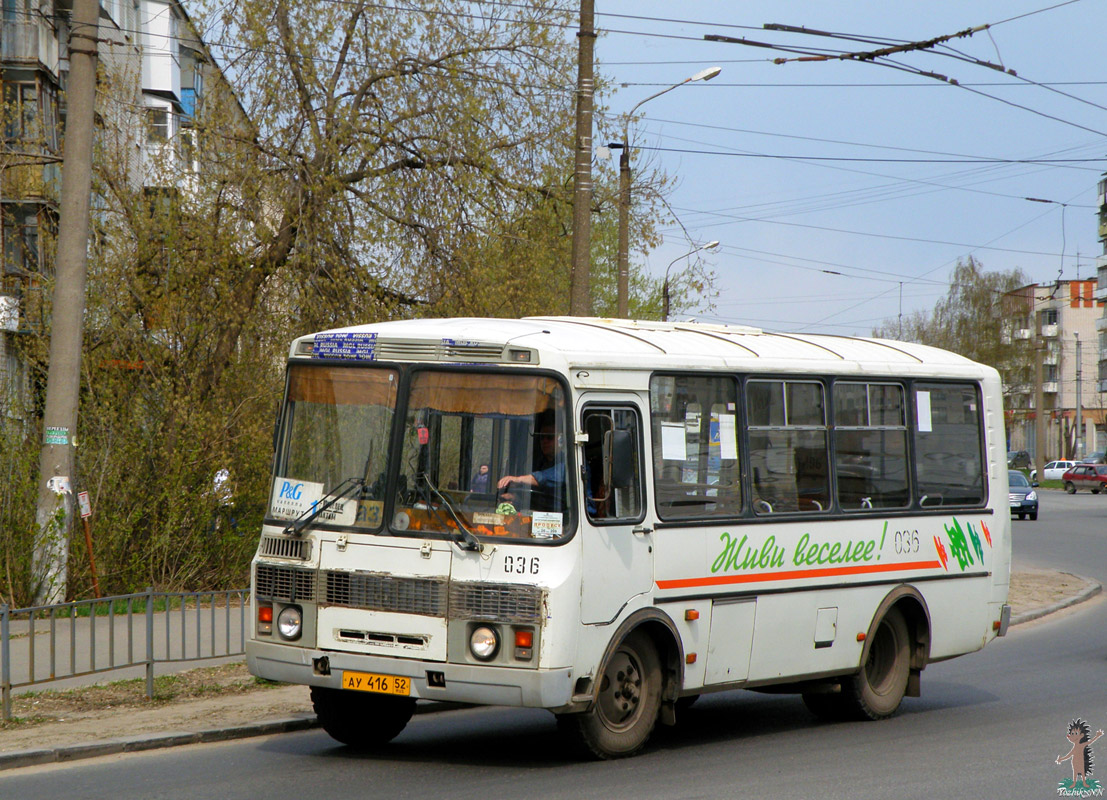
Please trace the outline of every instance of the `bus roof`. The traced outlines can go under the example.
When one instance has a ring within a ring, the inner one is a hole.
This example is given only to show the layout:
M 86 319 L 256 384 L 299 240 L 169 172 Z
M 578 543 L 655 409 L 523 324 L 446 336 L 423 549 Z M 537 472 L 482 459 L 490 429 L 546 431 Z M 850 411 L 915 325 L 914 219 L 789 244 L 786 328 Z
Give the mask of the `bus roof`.
M 816 371 L 931 375 L 982 376 L 993 371 L 962 356 L 926 345 L 871 338 L 816 334 L 774 333 L 751 327 L 693 322 L 667 322 L 575 317 L 530 317 L 521 319 L 455 318 L 404 320 L 335 329 L 301 337 L 293 343 L 291 357 L 337 358 L 350 360 L 435 361 L 450 363 L 524 364 L 621 369 L 727 368 L 766 371 Z

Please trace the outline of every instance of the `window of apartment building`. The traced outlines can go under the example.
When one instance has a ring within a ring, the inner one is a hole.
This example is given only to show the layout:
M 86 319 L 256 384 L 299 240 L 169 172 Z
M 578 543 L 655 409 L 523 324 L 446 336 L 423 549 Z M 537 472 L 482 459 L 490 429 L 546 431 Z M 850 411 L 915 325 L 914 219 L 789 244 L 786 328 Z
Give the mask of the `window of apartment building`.
M 193 171 L 195 161 L 197 157 L 196 142 L 196 130 L 189 128 L 181 130 L 178 136 L 179 148 L 181 159 L 186 170 Z
M 1043 382 L 1049 383 L 1058 381 L 1058 366 L 1053 364 L 1043 365 Z
M 10 81 L 3 84 L 3 105 L 2 112 L 4 140 L 10 142 L 19 142 L 23 150 L 31 146 L 42 147 L 55 153 L 58 149 L 57 94 L 52 85 L 31 81 Z
M 30 0 L 3 0 L 2 8 L 3 10 L 3 21 L 28 24 L 33 20 L 32 13 L 32 9 Z
M 1041 311 L 1041 321 L 1043 326 L 1050 325 L 1057 325 L 1059 321 L 1058 309 L 1049 308 L 1051 309 L 1045 309 Z
M 38 138 L 40 129 L 39 122 L 40 117 L 38 105 L 38 88 L 34 82 L 6 82 L 3 87 L 3 103 L 4 137 L 6 141 L 26 141 Z
M 154 142 L 166 142 L 170 137 L 170 113 L 168 108 L 153 106 L 146 109 L 147 132 L 149 141 Z
M 5 204 L 2 214 L 2 256 L 3 260 L 2 274 L 21 276 L 38 272 L 40 263 L 39 242 L 39 232 L 37 215 L 32 208 L 14 204 Z

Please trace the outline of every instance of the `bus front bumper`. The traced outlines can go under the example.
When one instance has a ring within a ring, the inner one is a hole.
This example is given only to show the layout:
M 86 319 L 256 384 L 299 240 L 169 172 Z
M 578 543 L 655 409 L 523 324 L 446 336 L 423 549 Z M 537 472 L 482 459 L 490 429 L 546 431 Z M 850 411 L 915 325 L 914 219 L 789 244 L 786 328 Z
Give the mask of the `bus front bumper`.
M 394 658 L 325 650 L 250 640 L 246 644 L 247 665 L 252 674 L 267 680 L 340 689 L 343 672 L 347 670 L 382 675 L 409 677 L 411 684 L 411 697 L 422 699 L 479 704 L 550 708 L 563 707 L 570 703 L 572 692 L 572 673 L 570 668 L 550 669 L 523 669 Z

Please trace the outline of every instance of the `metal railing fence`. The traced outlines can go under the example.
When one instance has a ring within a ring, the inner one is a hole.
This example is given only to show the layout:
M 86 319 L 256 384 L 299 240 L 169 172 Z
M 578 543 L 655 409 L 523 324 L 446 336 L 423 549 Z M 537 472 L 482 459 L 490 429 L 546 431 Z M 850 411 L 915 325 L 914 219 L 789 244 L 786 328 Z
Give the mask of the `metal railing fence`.
M 157 592 L 148 587 L 145 592 L 52 605 L 13 609 L 0 604 L 0 690 L 3 720 L 10 720 L 13 689 L 133 667 L 145 666 L 146 697 L 153 698 L 155 663 L 196 661 L 244 654 L 248 589 L 196 592 Z

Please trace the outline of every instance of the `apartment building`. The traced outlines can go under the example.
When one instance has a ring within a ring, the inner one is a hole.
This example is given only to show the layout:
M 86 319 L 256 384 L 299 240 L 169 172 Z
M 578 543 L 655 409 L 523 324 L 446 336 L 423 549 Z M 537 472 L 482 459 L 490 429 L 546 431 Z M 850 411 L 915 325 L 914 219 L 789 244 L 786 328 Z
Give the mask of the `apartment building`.
M 53 273 L 53 247 L 58 218 L 62 147 L 66 111 L 63 99 L 69 70 L 68 45 L 72 0 L 2 0 L 0 43 L 0 83 L 2 87 L 0 173 L 0 417 L 24 419 L 32 402 L 30 376 L 19 345 L 21 337 L 39 335 L 45 330 L 43 294 Z M 196 167 L 192 120 L 203 95 L 205 81 L 216 69 L 181 4 L 167 0 L 101 0 L 97 100 L 97 146 L 101 158 L 110 158 L 132 188 L 157 193 L 187 189 L 188 176 Z M 100 207 L 94 197 L 93 215 Z
M 1005 305 L 1013 320 L 1013 338 L 1027 342 L 1027 357 L 1007 387 L 1006 410 L 1009 449 L 1026 450 L 1036 457 L 1037 391 L 1037 361 L 1040 353 L 1042 411 L 1045 424 L 1045 449 L 1043 460 L 1080 456 L 1104 448 L 1107 442 L 1103 396 L 1098 390 L 1096 377 L 1100 355 L 1097 335 L 1105 304 L 1097 291 L 1097 280 L 1062 280 L 1053 283 L 1027 285 L 1005 296 Z M 1078 406 L 1080 423 L 1077 428 Z

